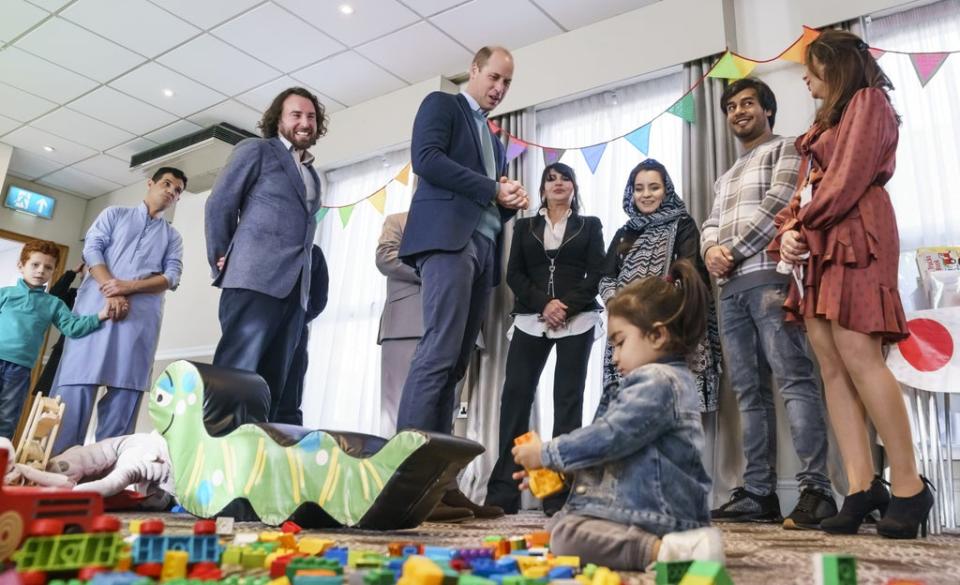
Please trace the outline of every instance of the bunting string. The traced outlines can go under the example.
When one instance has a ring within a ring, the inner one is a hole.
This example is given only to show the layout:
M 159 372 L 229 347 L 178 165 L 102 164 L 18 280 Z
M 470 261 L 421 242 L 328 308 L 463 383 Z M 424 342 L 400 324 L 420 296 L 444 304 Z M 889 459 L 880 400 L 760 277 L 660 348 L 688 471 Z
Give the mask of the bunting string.
M 625 140 L 645 156 L 649 155 L 650 132 L 652 123 L 666 114 L 674 115 L 691 124 L 696 123 L 696 106 L 693 93 L 708 78 L 735 80 L 749 76 L 757 65 L 783 60 L 803 64 L 807 46 L 820 35 L 820 31 L 804 25 L 802 33 L 795 41 L 777 55 L 766 59 L 753 59 L 729 50 L 725 51 L 710 68 L 679 98 L 663 111 L 641 125 L 623 134 L 602 142 L 578 147 L 561 148 L 545 145 L 513 135 L 491 120 L 487 122 L 492 131 L 506 141 L 506 160 L 510 162 L 533 148 L 541 149 L 545 166 L 557 162 L 568 152 L 579 150 L 591 172 L 595 173 L 609 144 L 621 139 Z M 960 51 L 903 51 L 869 47 L 870 52 L 876 60 L 888 54 L 908 55 L 921 85 L 924 88 L 941 69 L 947 58 Z M 366 199 L 382 216 L 384 212 L 388 186 L 394 182 L 408 185 L 411 166 L 409 162 L 389 181 L 374 192 L 350 204 L 322 206 L 317 212 L 316 219 L 319 224 L 331 209 L 337 209 L 342 224 L 345 228 L 356 206 Z

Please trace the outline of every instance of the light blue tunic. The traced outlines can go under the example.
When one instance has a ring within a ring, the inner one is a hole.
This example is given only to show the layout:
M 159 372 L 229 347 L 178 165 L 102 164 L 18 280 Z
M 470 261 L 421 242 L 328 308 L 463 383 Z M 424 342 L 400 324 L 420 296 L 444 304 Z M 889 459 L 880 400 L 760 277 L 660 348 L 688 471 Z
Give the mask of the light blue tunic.
M 129 295 L 130 311 L 125 319 L 119 322 L 105 321 L 101 329 L 83 338 L 66 340 L 54 388 L 64 385 L 101 385 L 143 391 L 147 389 L 159 335 L 163 307 L 164 293 Z M 103 263 L 115 278 L 123 280 L 139 280 L 162 274 L 174 289 L 178 286 L 182 271 L 183 246 L 181 236 L 162 216 L 155 218 L 149 216 L 146 203 L 134 207 L 109 207 L 101 213 L 85 235 L 83 257 L 89 268 Z M 99 290 L 99 283 L 88 274 L 78 291 L 73 312 L 80 315 L 99 312 L 106 300 Z

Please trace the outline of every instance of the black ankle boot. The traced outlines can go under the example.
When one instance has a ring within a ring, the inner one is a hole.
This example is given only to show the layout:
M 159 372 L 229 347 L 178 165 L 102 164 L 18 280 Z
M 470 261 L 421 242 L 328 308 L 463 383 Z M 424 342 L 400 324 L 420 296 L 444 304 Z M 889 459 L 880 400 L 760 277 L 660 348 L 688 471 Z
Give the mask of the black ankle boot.
M 900 539 L 916 539 L 919 529 L 921 536 L 926 537 L 927 531 L 928 516 L 934 502 L 934 497 L 931 491 L 932 485 L 925 477 L 920 476 L 924 485 L 922 490 L 914 496 L 904 498 L 893 496 L 891 500 L 886 513 L 877 526 L 877 533 L 885 537 Z
M 820 528 L 830 534 L 856 534 L 863 520 L 874 510 L 879 510 L 881 516 L 885 515 L 891 497 L 887 487 L 888 483 L 879 476 L 875 476 L 869 489 L 846 496 L 841 509 L 837 515 L 821 521 Z

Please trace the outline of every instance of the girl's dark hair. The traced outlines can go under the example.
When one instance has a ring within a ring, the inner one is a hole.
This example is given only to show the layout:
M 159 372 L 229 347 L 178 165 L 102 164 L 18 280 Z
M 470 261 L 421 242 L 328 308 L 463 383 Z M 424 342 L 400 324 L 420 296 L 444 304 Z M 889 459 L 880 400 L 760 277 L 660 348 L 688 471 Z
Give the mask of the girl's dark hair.
M 864 88 L 875 88 L 883 90 L 889 102 L 888 91 L 893 89 L 893 84 L 880 67 L 871 53 L 867 44 L 859 36 L 846 31 L 830 29 L 822 32 L 806 49 L 806 62 L 809 67 L 815 58 L 823 65 L 822 78 L 827 87 L 827 92 L 816 114 L 816 121 L 824 130 L 838 124 L 844 110 L 856 92 Z M 901 119 L 897 116 L 898 124 Z
M 667 277 L 649 276 L 626 286 L 607 302 L 606 308 L 610 317 L 616 316 L 625 319 L 645 333 L 652 333 L 658 325 L 663 325 L 670 336 L 664 351 L 685 356 L 694 351 L 706 332 L 709 292 L 691 261 L 681 258 L 672 264 Z
M 296 95 L 307 99 L 312 102 L 316 112 L 317 136 L 321 137 L 326 134 L 328 117 L 325 113 L 325 108 L 314 94 L 305 88 L 299 87 L 291 87 L 278 94 L 264 113 L 257 125 L 261 132 L 263 138 L 273 138 L 278 136 L 279 122 L 281 118 L 284 101 L 291 95 Z
M 579 188 L 574 170 L 569 166 L 563 163 L 556 162 L 546 166 L 542 174 L 539 190 L 541 201 L 540 208 L 545 208 L 547 204 L 547 200 L 544 196 L 544 191 L 548 176 L 552 170 L 569 180 L 573 183 L 574 191 L 571 206 L 573 213 L 579 213 Z

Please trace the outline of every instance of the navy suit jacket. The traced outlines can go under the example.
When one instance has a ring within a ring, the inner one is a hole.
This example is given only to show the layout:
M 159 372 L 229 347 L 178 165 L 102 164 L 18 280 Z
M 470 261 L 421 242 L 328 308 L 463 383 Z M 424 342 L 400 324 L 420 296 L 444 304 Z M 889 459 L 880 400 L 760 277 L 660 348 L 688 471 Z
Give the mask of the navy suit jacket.
M 483 212 L 496 197 L 496 181 L 487 176 L 482 156 L 482 148 L 475 118 L 465 97 L 438 91 L 430 94 L 423 100 L 414 122 L 411 150 L 412 168 L 419 180 L 411 205 L 399 252 L 400 258 L 412 266 L 418 254 L 436 251 L 458 251 L 466 246 L 479 223 Z M 505 174 L 507 165 L 505 151 L 501 142 L 491 134 L 499 177 Z M 499 207 L 502 222 L 509 220 L 517 211 Z M 502 237 L 498 237 L 496 257 L 498 261 Z
M 304 184 L 291 154 L 278 137 L 269 139 L 251 138 L 238 143 L 225 167 L 221 170 L 205 206 L 205 230 L 208 259 L 216 287 L 253 290 L 280 299 L 289 294 L 310 262 L 320 197 L 311 204 L 306 199 Z M 227 256 L 225 269 L 221 272 L 215 264 L 220 256 Z M 309 295 L 311 278 L 303 278 L 301 284 Z M 310 166 L 310 171 L 319 187 L 317 172 Z

